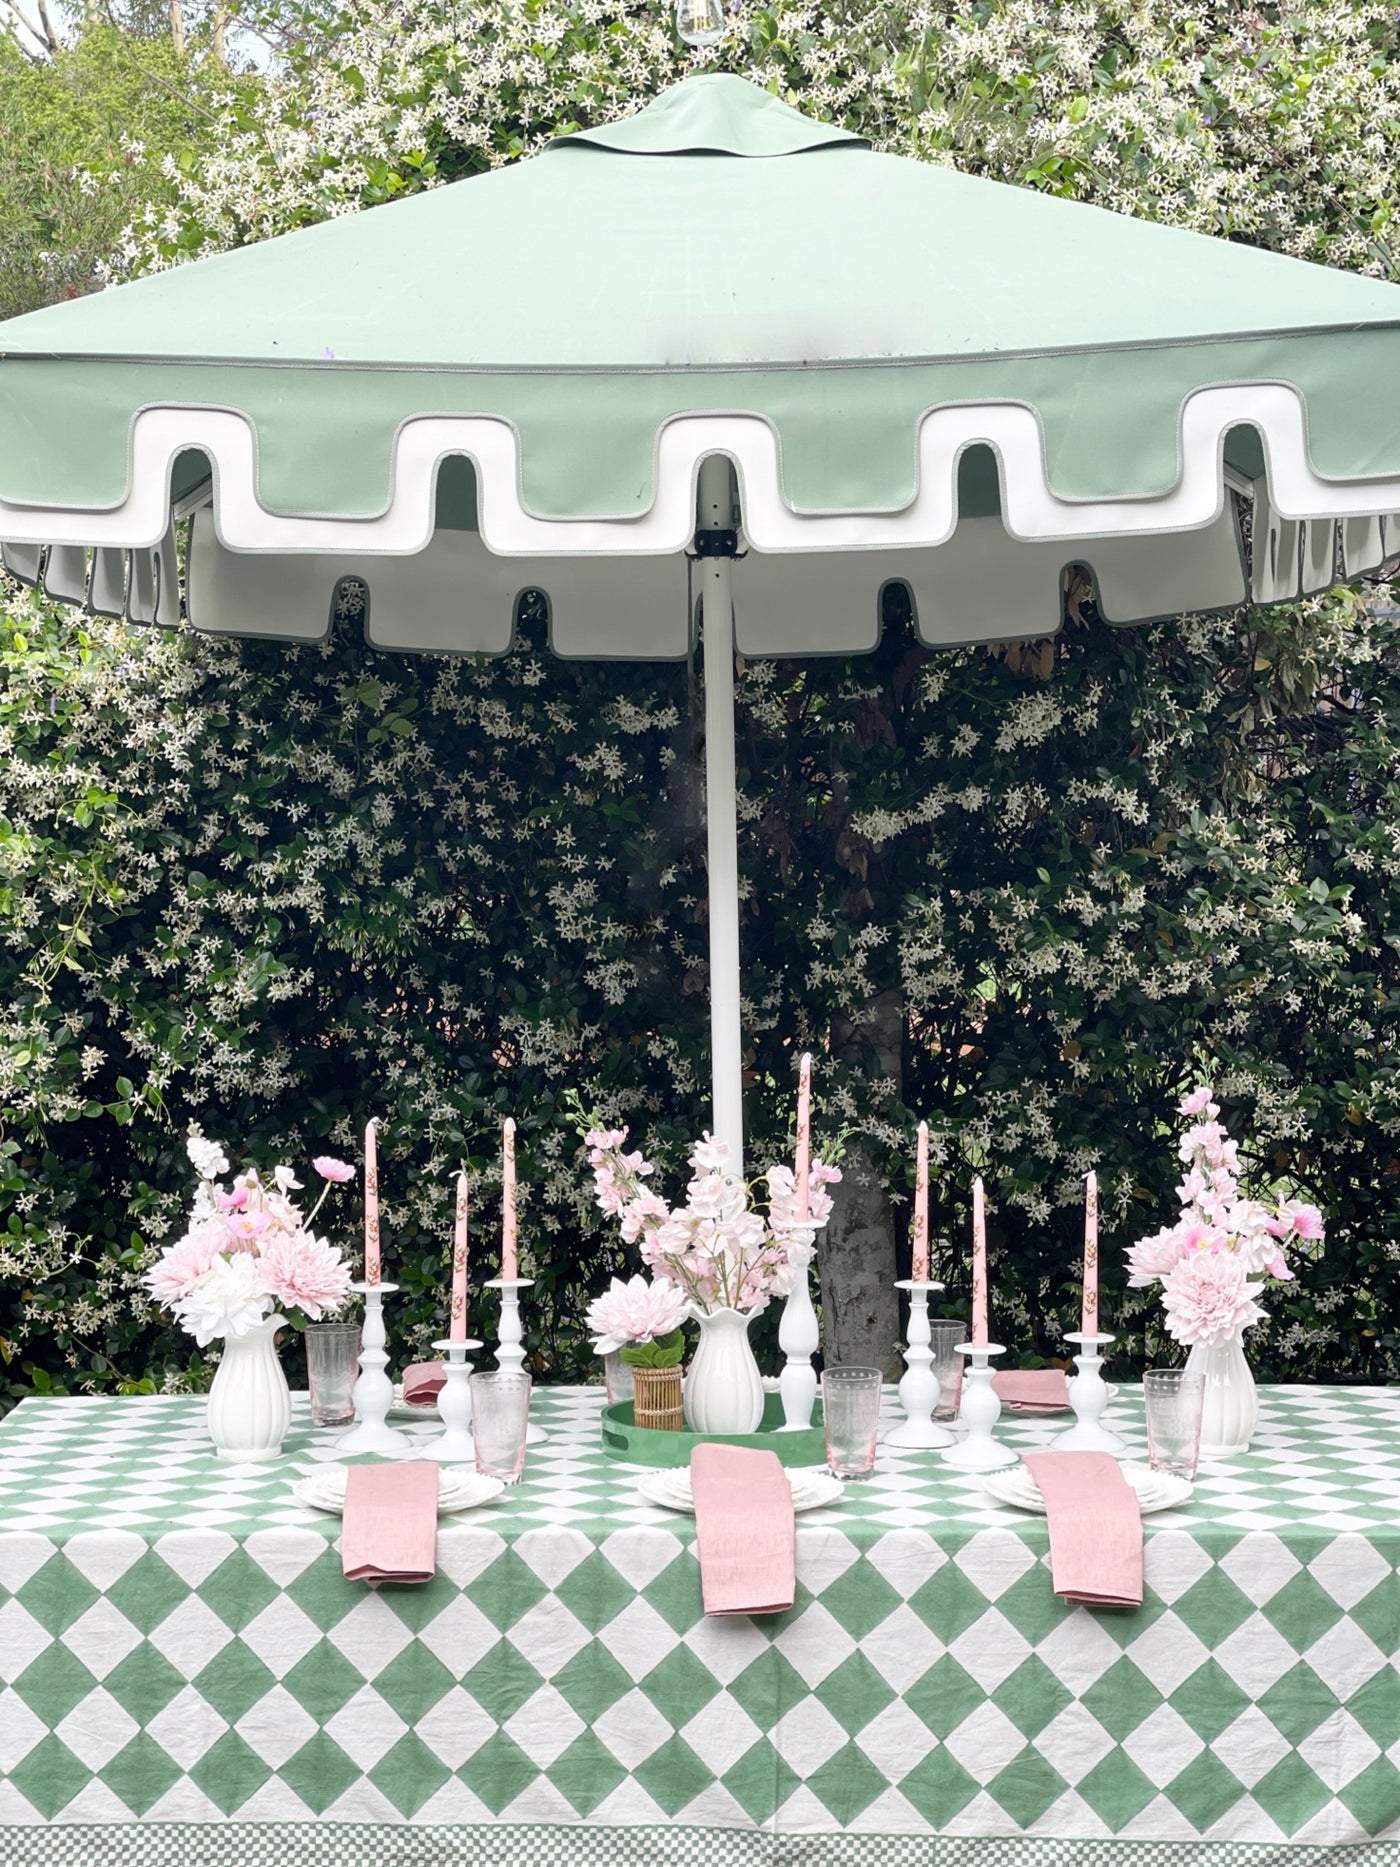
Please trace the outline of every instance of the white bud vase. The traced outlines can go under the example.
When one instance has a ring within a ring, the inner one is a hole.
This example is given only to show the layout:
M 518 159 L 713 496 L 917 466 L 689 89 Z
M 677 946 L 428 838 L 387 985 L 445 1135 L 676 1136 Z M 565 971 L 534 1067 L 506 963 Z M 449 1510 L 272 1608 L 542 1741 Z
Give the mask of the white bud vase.
M 1230 1456 L 1248 1450 L 1257 1424 L 1258 1404 L 1256 1385 L 1246 1358 L 1242 1333 L 1224 1344 L 1197 1344 L 1191 1348 L 1186 1365 L 1188 1370 L 1204 1375 L 1204 1392 L 1200 1454 L 1207 1458 Z
M 729 1307 L 707 1312 L 691 1311 L 700 1329 L 699 1343 L 684 1384 L 683 1402 L 686 1424 L 692 1432 L 720 1435 L 738 1435 L 755 1433 L 762 1419 L 764 1403 L 762 1381 L 747 1333 L 753 1316 Z
M 240 1462 L 264 1462 L 278 1457 L 290 1424 L 291 1404 L 289 1388 L 275 1346 L 276 1331 L 287 1326 L 287 1318 L 275 1313 L 240 1336 L 226 1336 L 221 1359 L 209 1391 L 207 1428 L 220 1458 Z

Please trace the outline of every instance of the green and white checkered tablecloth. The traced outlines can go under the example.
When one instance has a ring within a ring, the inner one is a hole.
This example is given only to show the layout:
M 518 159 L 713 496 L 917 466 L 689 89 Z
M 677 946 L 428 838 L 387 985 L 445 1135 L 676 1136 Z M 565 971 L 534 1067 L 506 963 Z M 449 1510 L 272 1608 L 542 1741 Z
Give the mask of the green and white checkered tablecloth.
M 1146 1596 L 1141 1610 L 1095 1612 L 1059 1603 L 1050 1591 L 1044 1520 L 1004 1509 L 931 1454 L 882 1452 L 877 1475 L 833 1508 L 798 1519 L 798 1598 L 791 1612 L 757 1620 L 702 1617 L 691 1520 L 652 1509 L 636 1495 L 636 1471 L 602 1455 L 596 1389 L 540 1389 L 535 1414 L 548 1431 L 519 1487 L 491 1506 L 440 1524 L 438 1576 L 427 1587 L 370 1589 L 343 1581 L 335 1545 L 340 1522 L 299 1508 L 289 1487 L 324 1451 L 299 1402 L 288 1457 L 273 1467 L 227 1467 L 208 1449 L 201 1403 L 185 1399 L 29 1400 L 0 1425 L 0 1863 L 14 1867 L 605 1867 L 637 1861 L 664 1867 L 924 1867 L 935 1836 L 939 1867 L 1152 1866 L 1175 1860 L 1248 1867 L 1354 1845 L 1367 1865 L 1400 1861 L 1400 1390 L 1265 1389 L 1255 1450 L 1203 1472 L 1190 1506 L 1147 1520 Z M 1141 1403 L 1130 1389 L 1115 1403 L 1114 1422 L 1140 1446 Z M 1002 1421 L 1008 1440 L 1027 1449 L 1049 1435 L 1051 1422 Z

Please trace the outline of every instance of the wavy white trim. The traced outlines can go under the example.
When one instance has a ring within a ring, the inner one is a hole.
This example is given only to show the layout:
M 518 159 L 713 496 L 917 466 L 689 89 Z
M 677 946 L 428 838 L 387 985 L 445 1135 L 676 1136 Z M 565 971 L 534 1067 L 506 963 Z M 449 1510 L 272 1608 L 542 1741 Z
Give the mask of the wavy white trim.
M 546 519 L 527 511 L 522 500 L 518 436 L 505 420 L 482 416 L 420 416 L 405 421 L 395 435 L 390 503 L 382 515 L 364 520 L 270 514 L 257 500 L 255 432 L 245 415 L 219 408 L 147 408 L 132 423 L 130 496 L 106 512 L 0 504 L 0 536 L 20 542 L 146 548 L 159 543 L 169 522 L 171 464 L 182 450 L 202 450 L 213 464 L 215 514 L 220 539 L 233 551 L 410 554 L 423 550 L 433 530 L 435 477 L 443 458 L 465 454 L 477 468 L 480 533 L 489 550 L 503 556 L 665 555 L 685 549 L 693 533 L 699 463 L 716 454 L 728 455 L 737 470 L 745 534 L 752 548 L 771 553 L 933 547 L 947 541 L 956 525 L 958 459 L 969 446 L 989 445 L 1000 460 L 1005 530 L 1027 542 L 1177 532 L 1210 526 L 1223 510 L 1223 438 L 1234 425 L 1254 425 L 1263 439 L 1272 509 L 1283 520 L 1362 518 L 1400 508 L 1400 479 L 1342 482 L 1321 480 L 1307 462 L 1305 405 L 1287 385 L 1263 383 L 1201 388 L 1185 400 L 1180 427 L 1182 474 L 1174 490 L 1154 498 L 1078 501 L 1059 498 L 1046 484 L 1040 423 L 1031 408 L 1011 403 L 947 405 L 925 415 L 919 428 L 917 494 L 903 510 L 881 513 L 798 513 L 783 497 L 778 437 L 765 418 L 741 414 L 681 415 L 665 423 L 657 437 L 653 504 L 636 518 Z

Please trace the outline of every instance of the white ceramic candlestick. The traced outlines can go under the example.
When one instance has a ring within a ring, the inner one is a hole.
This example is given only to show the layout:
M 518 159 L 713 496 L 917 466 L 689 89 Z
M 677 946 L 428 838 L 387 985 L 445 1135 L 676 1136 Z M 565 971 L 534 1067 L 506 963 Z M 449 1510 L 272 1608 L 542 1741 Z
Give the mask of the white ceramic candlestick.
M 945 1289 L 941 1282 L 907 1279 L 897 1281 L 896 1288 L 909 1293 L 910 1307 L 904 1359 L 907 1367 L 897 1390 L 907 1418 L 883 1435 L 884 1445 L 911 1448 L 939 1448 L 954 1445 L 957 1436 L 949 1429 L 931 1419 L 940 1399 L 941 1385 L 932 1367 L 931 1332 L 928 1311 L 929 1294 Z
M 989 1344 L 978 1347 L 963 1342 L 955 1351 L 969 1358 L 963 1373 L 959 1419 L 967 1428 L 966 1437 L 945 1449 L 941 1455 L 945 1462 L 959 1469 L 976 1472 L 995 1470 L 1018 1462 L 1018 1454 L 1000 1445 L 994 1437 L 994 1429 L 1001 1413 L 1001 1404 L 993 1388 L 989 1359 L 1006 1352 L 1001 1345 Z
M 484 1288 L 500 1290 L 501 1308 L 496 1366 L 501 1371 L 520 1372 L 524 1362 L 523 1329 L 520 1314 L 520 1291 L 533 1287 L 534 1280 L 518 1278 L 509 1279 L 499 1278 L 488 1282 Z M 527 1444 L 539 1444 L 549 1436 L 532 1420 L 527 1427 Z
M 1075 1356 L 1077 1371 L 1068 1384 L 1070 1401 L 1076 1416 L 1076 1425 L 1054 1438 L 1047 1449 L 1071 1451 L 1105 1451 L 1116 1457 L 1127 1456 L 1125 1441 L 1100 1423 L 1110 1397 L 1102 1377 L 1102 1349 L 1116 1339 L 1112 1334 L 1075 1332 L 1067 1335 L 1065 1340 L 1077 1345 Z
M 478 1340 L 453 1341 L 448 1339 L 435 1342 L 432 1347 L 443 1356 L 444 1385 L 437 1396 L 437 1410 L 445 1428 L 438 1438 L 423 1448 L 421 1456 L 443 1464 L 474 1464 L 475 1450 L 471 1429 L 470 1363 L 466 1360 L 468 1352 L 480 1349 L 484 1345 Z
M 411 1443 L 407 1435 L 387 1425 L 386 1417 L 393 1400 L 393 1387 L 386 1373 L 385 1333 L 382 1309 L 383 1298 L 397 1292 L 397 1284 L 360 1282 L 350 1285 L 351 1290 L 364 1297 L 365 1309 L 361 1336 L 360 1371 L 351 1394 L 355 1409 L 355 1424 L 336 1440 L 336 1452 L 396 1454 L 408 1451 Z
M 787 1432 L 809 1429 L 818 1388 L 818 1377 L 810 1361 L 820 1345 L 819 1323 L 811 1300 L 809 1271 L 814 1252 L 810 1240 L 820 1227 L 809 1219 L 795 1229 L 788 1248 L 789 1258 L 798 1274 L 792 1293 L 785 1300 L 779 1326 L 778 1343 L 786 1358 L 778 1381 L 785 1422 L 777 1430 Z

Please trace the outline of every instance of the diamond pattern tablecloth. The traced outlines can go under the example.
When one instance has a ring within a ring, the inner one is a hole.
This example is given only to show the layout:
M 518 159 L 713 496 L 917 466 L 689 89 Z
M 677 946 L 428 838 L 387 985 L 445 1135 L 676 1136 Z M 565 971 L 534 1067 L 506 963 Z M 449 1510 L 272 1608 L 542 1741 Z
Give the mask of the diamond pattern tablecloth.
M 15 1867 L 308 1867 L 730 1862 L 758 1867 L 915 1867 L 937 1834 L 940 1864 L 1210 1860 L 1246 1864 L 1356 1843 L 1368 1862 L 1400 1860 L 1400 1391 L 1265 1389 L 1255 1449 L 1203 1472 L 1190 1505 L 1147 1520 L 1146 1597 L 1140 1611 L 1070 1609 L 1050 1594 L 1044 1520 L 1007 1510 L 931 1454 L 883 1452 L 875 1478 L 798 1523 L 798 1597 L 791 1612 L 759 1620 L 702 1617 L 691 1521 L 643 1504 L 631 1469 L 600 1450 L 597 1390 L 540 1389 L 535 1414 L 548 1431 L 518 1488 L 487 1508 L 441 1522 L 438 1575 L 428 1587 L 370 1589 L 343 1581 L 335 1548 L 340 1521 L 301 1509 L 289 1487 L 325 1450 L 299 1405 L 287 1459 L 270 1468 L 221 1465 L 208 1449 L 201 1403 L 185 1399 L 28 1400 L 0 1425 L 0 1862 Z M 1007 1440 L 1028 1449 L 1064 1422 L 1002 1421 Z M 1115 1402 L 1114 1424 L 1141 1445 L 1140 1402 L 1130 1389 Z

